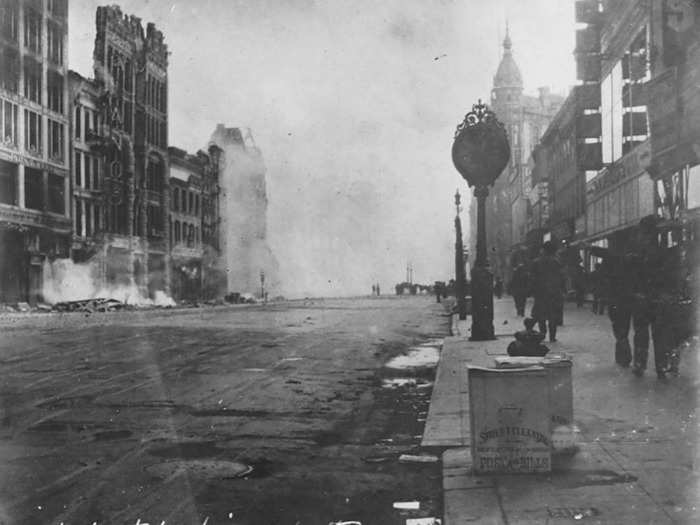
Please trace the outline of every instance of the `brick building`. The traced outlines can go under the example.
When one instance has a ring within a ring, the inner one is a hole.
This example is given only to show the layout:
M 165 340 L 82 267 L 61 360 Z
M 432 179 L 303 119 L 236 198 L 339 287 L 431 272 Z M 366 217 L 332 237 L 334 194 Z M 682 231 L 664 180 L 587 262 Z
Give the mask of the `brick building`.
M 45 264 L 55 257 L 68 257 L 71 231 L 70 210 L 68 116 L 69 107 L 66 56 L 68 23 L 66 0 L 1 0 L 0 5 L 0 167 L 0 297 L 0 302 L 40 301 Z

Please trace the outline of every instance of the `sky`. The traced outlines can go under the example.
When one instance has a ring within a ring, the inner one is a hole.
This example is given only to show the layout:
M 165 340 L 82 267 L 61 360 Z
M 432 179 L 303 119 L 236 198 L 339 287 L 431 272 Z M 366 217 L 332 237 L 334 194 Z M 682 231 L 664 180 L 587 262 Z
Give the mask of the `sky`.
M 169 143 L 192 152 L 206 147 L 217 122 L 230 127 L 249 127 L 265 158 L 269 204 L 267 237 L 280 265 L 281 292 L 290 296 L 368 294 L 376 281 L 386 293 L 406 277 L 406 264 L 412 264 L 414 282 L 427 283 L 454 276 L 454 192 L 471 193 L 451 163 L 450 153 L 455 128 L 478 99 L 489 101 L 492 79 L 500 60 L 507 19 L 515 58 L 521 70 L 526 93 L 534 94 L 540 85 L 564 95 L 575 82 L 575 32 L 573 0 L 124 0 L 119 4 L 124 12 L 157 24 L 169 48 Z M 95 9 L 102 1 L 70 0 L 69 29 L 69 68 L 92 77 Z M 465 233 L 468 229 L 467 198 L 463 218 Z

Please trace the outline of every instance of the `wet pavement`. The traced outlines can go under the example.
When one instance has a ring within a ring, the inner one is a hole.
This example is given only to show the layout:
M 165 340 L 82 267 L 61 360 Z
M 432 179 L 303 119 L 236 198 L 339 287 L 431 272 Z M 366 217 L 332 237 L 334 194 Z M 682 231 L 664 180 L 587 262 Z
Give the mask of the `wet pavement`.
M 403 523 L 412 518 L 442 515 L 441 466 L 428 456 L 437 451 L 420 447 L 442 338 L 447 335 L 449 319 L 441 306 L 428 297 L 303 301 L 256 306 L 128 312 L 6 315 L 0 320 L 0 524 L 158 523 L 309 524 L 356 520 L 365 525 Z M 394 509 L 394 503 L 418 501 L 418 509 Z

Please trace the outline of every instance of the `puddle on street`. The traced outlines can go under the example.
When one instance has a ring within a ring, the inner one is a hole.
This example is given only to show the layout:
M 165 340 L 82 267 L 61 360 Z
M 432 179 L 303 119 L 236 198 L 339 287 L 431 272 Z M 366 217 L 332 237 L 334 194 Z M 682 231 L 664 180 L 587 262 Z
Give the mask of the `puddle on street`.
M 385 364 L 385 368 L 398 369 L 424 368 L 436 366 L 439 360 L 440 353 L 439 348 L 432 346 L 421 346 L 410 347 L 408 354 L 404 355 L 400 355 L 392 359 Z

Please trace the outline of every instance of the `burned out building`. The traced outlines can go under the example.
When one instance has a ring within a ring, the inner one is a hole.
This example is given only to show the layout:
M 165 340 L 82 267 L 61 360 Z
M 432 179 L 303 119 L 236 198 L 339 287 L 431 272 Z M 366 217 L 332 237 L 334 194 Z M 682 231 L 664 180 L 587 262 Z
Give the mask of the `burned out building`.
M 219 229 L 219 238 L 222 260 L 227 276 L 227 292 L 260 295 L 266 290 L 275 290 L 278 278 L 278 263 L 267 242 L 267 213 L 268 201 L 265 176 L 266 170 L 262 154 L 256 145 L 249 129 L 229 128 L 219 123 L 212 136 L 210 142 L 210 151 L 218 161 L 218 173 L 220 190 L 218 201 L 220 218 Z
M 67 0 L 1 0 L 0 5 L 0 252 L 0 303 L 41 302 L 45 264 L 56 257 L 68 257 L 71 231 L 70 210 L 68 115 L 69 109 L 66 54 L 68 25 Z
M 202 151 L 193 156 L 180 148 L 168 147 L 170 172 L 170 215 L 169 224 L 171 275 L 171 295 L 176 300 L 188 300 L 211 299 L 226 295 L 226 281 L 225 272 L 222 267 L 219 234 L 219 221 L 218 148 L 212 146 L 210 155 Z
M 168 294 L 170 279 L 168 220 L 169 214 L 169 187 L 167 141 L 168 118 L 167 85 L 168 52 L 162 33 L 151 23 L 144 28 L 139 18 L 123 14 L 117 5 L 97 8 L 94 55 L 94 79 L 85 79 L 76 74 L 71 75 L 73 108 L 71 112 L 73 200 L 73 257 L 76 262 L 89 262 L 94 265 L 98 288 L 126 288 L 143 297 L 153 297 L 158 290 Z

